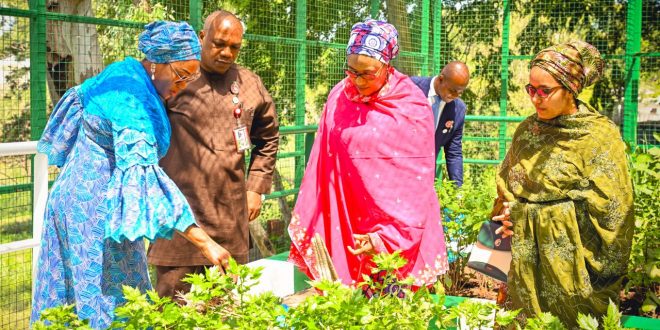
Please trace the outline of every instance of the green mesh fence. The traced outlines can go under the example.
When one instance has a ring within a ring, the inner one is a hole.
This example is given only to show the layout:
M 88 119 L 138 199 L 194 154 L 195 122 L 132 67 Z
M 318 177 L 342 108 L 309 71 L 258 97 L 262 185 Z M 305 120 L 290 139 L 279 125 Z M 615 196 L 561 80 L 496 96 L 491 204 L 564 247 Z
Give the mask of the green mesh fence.
M 639 61 L 640 63 L 639 74 L 640 72 L 638 97 L 637 128 L 637 138 L 638 143 L 646 145 L 651 144 L 656 145 L 660 144 L 660 136 L 654 138 L 653 133 L 658 134 L 660 130 L 660 31 L 658 21 L 660 21 L 660 1 L 643 1 L 641 5 L 641 43 Z
M 108 64 L 128 56 L 140 57 L 137 47 L 137 36 L 145 23 L 155 19 L 187 20 L 198 29 L 202 29 L 204 17 L 216 9 L 227 9 L 243 19 L 247 27 L 244 44 L 238 62 L 260 75 L 275 101 L 282 129 L 278 160 L 272 192 L 263 206 L 260 221 L 277 253 L 289 249 L 286 227 L 305 165 L 305 160 L 328 92 L 343 76 L 344 50 L 352 24 L 370 17 L 387 20 L 396 26 L 400 34 L 401 54 L 394 64 L 399 70 L 410 75 L 436 75 L 447 61 L 460 60 L 468 63 L 472 76 L 470 85 L 462 97 L 469 107 L 464 132 L 464 153 L 467 177 L 484 170 L 484 165 L 497 165 L 504 156 L 518 121 L 534 111 L 523 87 L 527 82 L 529 59 L 539 50 L 557 42 L 578 38 L 594 44 L 606 58 L 606 77 L 583 95 L 593 105 L 619 125 L 627 142 L 645 145 L 660 143 L 652 137 L 660 131 L 660 54 L 659 1 L 572 1 L 445 1 L 423 0 L 353 1 L 321 0 L 244 1 L 160 0 L 0 0 L 0 143 L 37 140 L 55 103 L 66 90 L 98 72 Z M 32 161 L 30 156 L 0 157 L 0 244 L 31 238 L 32 218 Z M 29 320 L 31 276 L 31 250 L 0 255 L 0 329 L 26 328 Z M 51 169 L 51 181 L 57 175 L 56 169 Z M 250 258 L 260 257 L 255 251 Z
M 2 35 L 0 54 L 0 143 L 32 140 L 30 126 L 30 50 L 28 41 L 30 37 L 30 20 L 23 17 L 8 16 L 2 15 L 0 19 Z M 12 156 L 10 157 L 0 157 L 0 244 L 31 238 L 32 233 L 31 184 L 31 156 Z M 24 311 L 29 310 L 31 295 L 31 250 L 0 254 L 0 329 L 27 328 L 28 318 Z M 25 9 L 28 5 L 23 0 L 5 4 L 14 8 Z

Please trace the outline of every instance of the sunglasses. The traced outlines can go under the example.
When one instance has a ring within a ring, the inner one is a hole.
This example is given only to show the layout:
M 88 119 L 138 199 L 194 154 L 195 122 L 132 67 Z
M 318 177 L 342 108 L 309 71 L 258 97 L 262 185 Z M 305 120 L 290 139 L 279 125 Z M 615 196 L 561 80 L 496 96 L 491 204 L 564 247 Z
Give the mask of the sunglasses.
M 191 82 L 195 80 L 200 76 L 200 72 L 199 71 L 194 73 L 187 76 L 183 76 L 178 73 L 171 64 L 172 63 L 168 63 L 170 67 L 170 68 L 175 74 L 178 78 L 178 79 L 173 82 L 175 84 L 184 82 L 187 83 Z
M 536 88 L 531 85 L 532 84 L 526 84 L 525 88 L 530 97 L 534 97 L 534 95 L 536 95 L 540 98 L 545 99 L 549 97 L 554 91 L 561 88 L 563 86 L 557 86 L 550 88 Z
M 380 72 L 385 65 L 385 64 L 381 65 L 381 67 L 374 73 L 359 73 L 350 68 L 347 64 L 344 64 L 344 70 L 345 74 L 353 79 L 356 79 L 360 77 L 366 80 L 374 80 L 378 78 L 380 74 Z

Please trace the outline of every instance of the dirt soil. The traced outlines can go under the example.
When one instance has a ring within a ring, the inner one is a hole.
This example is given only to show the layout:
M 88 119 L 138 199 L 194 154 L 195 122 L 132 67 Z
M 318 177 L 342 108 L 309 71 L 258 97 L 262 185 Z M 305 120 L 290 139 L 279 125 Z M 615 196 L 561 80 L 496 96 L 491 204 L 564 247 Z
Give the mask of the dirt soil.
M 287 296 L 283 298 L 282 303 L 290 307 L 296 307 L 308 297 L 311 296 L 318 294 L 317 290 L 313 288 L 309 288 L 302 291 L 297 292 L 291 295 Z
M 475 277 L 471 279 L 459 296 L 468 297 L 480 298 L 492 300 L 496 300 L 498 292 L 499 282 L 479 273 L 475 273 Z M 641 308 L 645 298 L 645 290 L 636 290 L 633 288 L 627 293 L 622 290 L 620 294 L 620 312 L 624 315 L 641 316 L 655 318 L 660 318 L 660 307 L 654 311 L 646 314 L 641 311 Z M 466 268 L 466 272 L 471 272 L 472 270 Z M 660 296 L 660 292 L 656 292 L 656 295 Z M 659 287 L 656 291 L 660 291 Z
M 620 306 L 620 311 L 625 315 L 631 315 L 649 317 L 658 319 L 660 316 L 660 307 L 656 308 L 656 310 L 646 314 L 641 311 L 642 305 L 645 299 L 645 290 L 637 290 L 634 288 L 627 293 L 623 290 L 620 294 L 621 301 Z M 656 289 L 656 296 L 660 295 L 660 289 Z

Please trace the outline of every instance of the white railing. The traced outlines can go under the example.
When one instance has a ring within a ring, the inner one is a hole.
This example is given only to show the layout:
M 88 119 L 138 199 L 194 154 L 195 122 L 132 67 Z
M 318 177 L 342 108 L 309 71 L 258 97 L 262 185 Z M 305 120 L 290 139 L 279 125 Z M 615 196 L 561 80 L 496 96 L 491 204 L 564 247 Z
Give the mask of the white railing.
M 2 244 L 0 244 L 0 255 L 4 254 L 28 249 L 32 249 L 32 293 L 34 291 L 36 280 L 36 270 L 38 266 L 38 260 L 41 236 L 43 227 L 45 210 L 48 192 L 48 160 L 46 155 L 37 152 L 37 141 L 25 142 L 0 143 L 0 157 L 27 155 L 35 154 L 34 160 L 33 197 L 33 211 L 32 215 L 33 219 L 33 236 L 29 239 Z

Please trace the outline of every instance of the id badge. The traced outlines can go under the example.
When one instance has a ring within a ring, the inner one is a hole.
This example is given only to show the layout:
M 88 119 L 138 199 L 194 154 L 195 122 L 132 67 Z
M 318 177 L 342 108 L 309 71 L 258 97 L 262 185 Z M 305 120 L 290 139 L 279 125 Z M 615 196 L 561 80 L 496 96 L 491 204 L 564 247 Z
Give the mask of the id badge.
M 246 126 L 240 126 L 234 129 L 233 130 L 233 135 L 237 152 L 243 152 L 246 150 L 250 149 L 251 145 L 251 142 L 249 136 Z

